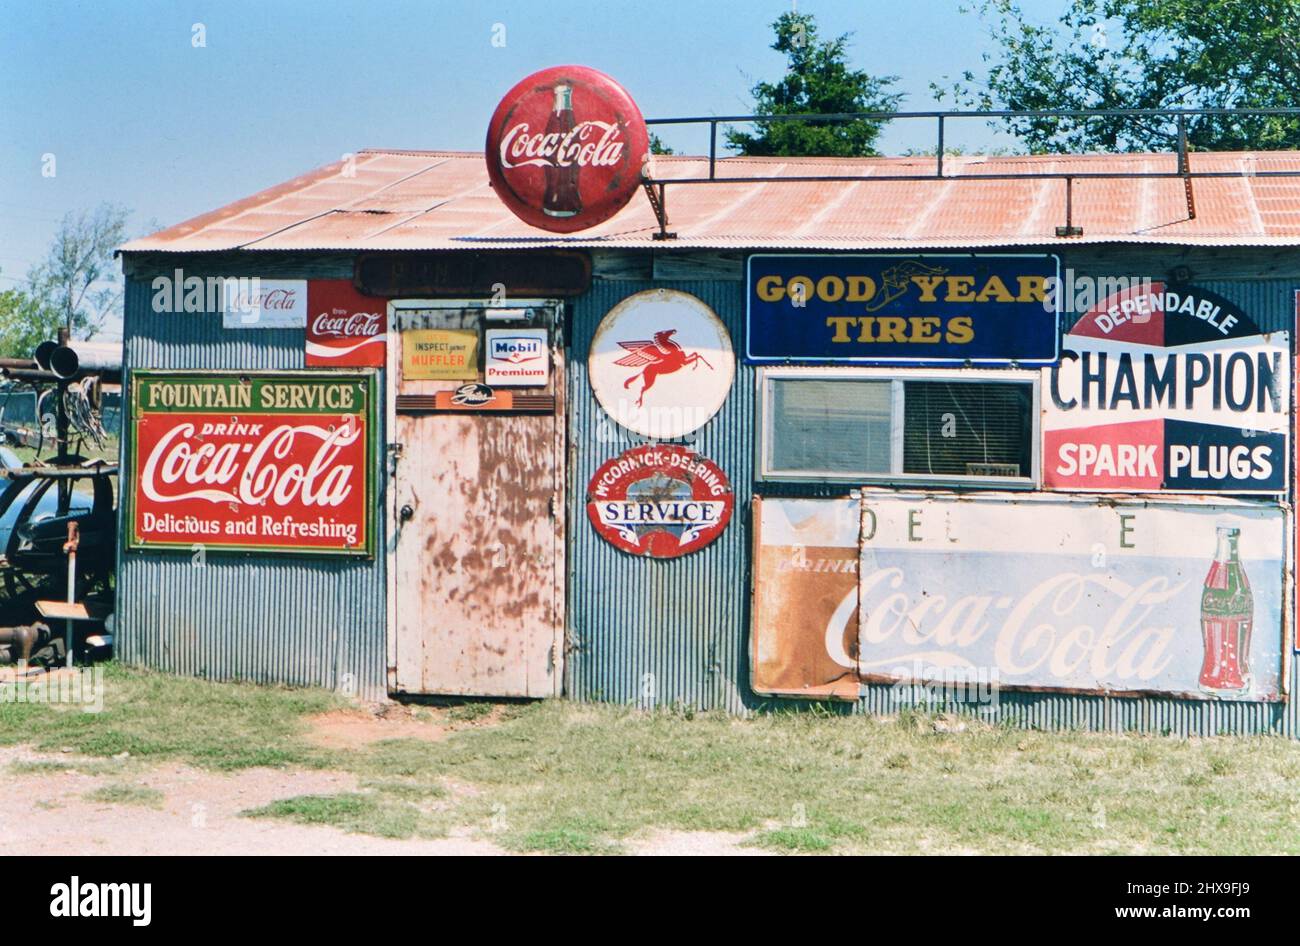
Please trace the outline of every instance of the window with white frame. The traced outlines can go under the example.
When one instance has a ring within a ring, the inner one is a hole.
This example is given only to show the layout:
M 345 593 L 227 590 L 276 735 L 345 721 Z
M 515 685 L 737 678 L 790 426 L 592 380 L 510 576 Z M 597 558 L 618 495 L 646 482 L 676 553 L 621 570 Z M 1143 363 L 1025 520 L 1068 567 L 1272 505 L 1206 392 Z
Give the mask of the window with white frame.
M 1036 482 L 1038 459 L 1038 372 L 1016 371 L 767 368 L 759 370 L 759 478 L 765 480 L 926 482 L 997 486 L 1028 486 Z

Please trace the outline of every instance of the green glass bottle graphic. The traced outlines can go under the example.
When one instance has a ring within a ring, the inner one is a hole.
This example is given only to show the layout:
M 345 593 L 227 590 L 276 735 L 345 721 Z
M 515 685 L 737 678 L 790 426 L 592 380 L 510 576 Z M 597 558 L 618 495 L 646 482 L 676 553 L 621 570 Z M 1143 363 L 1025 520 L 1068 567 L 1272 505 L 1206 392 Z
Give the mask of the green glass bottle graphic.
M 1204 690 L 1219 693 L 1246 691 L 1250 685 L 1248 658 L 1253 620 L 1254 603 L 1251 588 L 1240 559 L 1238 546 L 1240 529 L 1221 525 L 1217 530 L 1216 551 L 1204 584 L 1201 602 L 1201 626 L 1204 654 L 1199 683 Z

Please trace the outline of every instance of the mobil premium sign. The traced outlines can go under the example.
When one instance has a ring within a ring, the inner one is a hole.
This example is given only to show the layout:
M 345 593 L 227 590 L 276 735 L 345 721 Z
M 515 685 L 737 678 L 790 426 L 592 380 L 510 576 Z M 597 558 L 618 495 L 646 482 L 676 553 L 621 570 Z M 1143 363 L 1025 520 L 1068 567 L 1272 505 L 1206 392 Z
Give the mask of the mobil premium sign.
M 1224 298 L 1197 287 L 1150 282 L 1114 295 L 1086 313 L 1064 338 L 1059 364 L 1043 372 L 1043 479 L 1047 489 L 1111 491 L 1169 491 L 1203 493 L 1282 493 L 1287 489 L 1289 462 L 1287 450 L 1291 395 L 1289 340 L 1286 332 L 1263 333 L 1250 317 Z
M 792 255 L 754 254 L 747 263 L 747 359 L 753 363 L 903 364 L 1051 364 L 1058 355 L 1058 293 L 1052 292 L 1060 265 L 1053 255 L 965 254 L 935 255 Z

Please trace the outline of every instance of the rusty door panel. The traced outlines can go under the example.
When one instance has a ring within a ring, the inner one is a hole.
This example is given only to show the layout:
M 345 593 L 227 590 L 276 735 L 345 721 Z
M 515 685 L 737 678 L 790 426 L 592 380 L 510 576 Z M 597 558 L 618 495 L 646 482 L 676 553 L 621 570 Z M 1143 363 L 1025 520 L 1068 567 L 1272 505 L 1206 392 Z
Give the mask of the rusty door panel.
M 398 413 L 394 437 L 402 446 L 393 490 L 398 532 L 395 561 L 396 617 L 396 686 L 399 691 L 437 694 L 548 697 L 560 693 L 562 649 L 563 510 L 559 498 L 562 482 L 563 358 L 554 343 L 552 381 L 546 392 L 557 397 L 555 414 Z M 467 327 L 477 323 L 478 313 L 442 313 L 405 319 L 407 327 Z M 458 386 L 460 382 L 398 380 L 398 394 L 427 394 Z

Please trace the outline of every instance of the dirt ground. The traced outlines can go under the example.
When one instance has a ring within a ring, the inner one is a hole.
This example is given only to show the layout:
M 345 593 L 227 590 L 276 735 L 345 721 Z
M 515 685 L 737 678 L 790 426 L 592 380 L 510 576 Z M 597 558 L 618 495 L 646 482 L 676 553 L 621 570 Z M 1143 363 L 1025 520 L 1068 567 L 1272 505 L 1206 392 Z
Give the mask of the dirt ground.
M 224 774 L 179 764 L 137 765 L 125 759 L 114 763 L 59 753 L 37 753 L 22 747 L 0 748 L 0 796 L 10 800 L 0 811 L 0 855 L 233 855 L 256 854 L 301 855 L 500 855 L 508 852 L 468 831 L 439 840 L 395 840 L 348 833 L 329 826 L 303 825 L 241 816 L 240 812 L 285 798 L 307 794 L 333 794 L 357 789 L 357 779 L 350 774 L 331 771 L 255 768 Z M 311 738 L 322 745 L 345 749 L 396 737 L 441 738 L 443 729 L 401 718 L 385 720 L 364 712 L 337 712 L 315 718 Z M 637 855 L 756 855 L 764 852 L 738 846 L 744 836 L 705 832 L 661 832 L 628 842 L 627 849 Z M 160 805 L 100 802 L 87 797 L 98 789 L 125 782 L 161 793 Z M 43 762 L 51 768 L 32 771 Z

